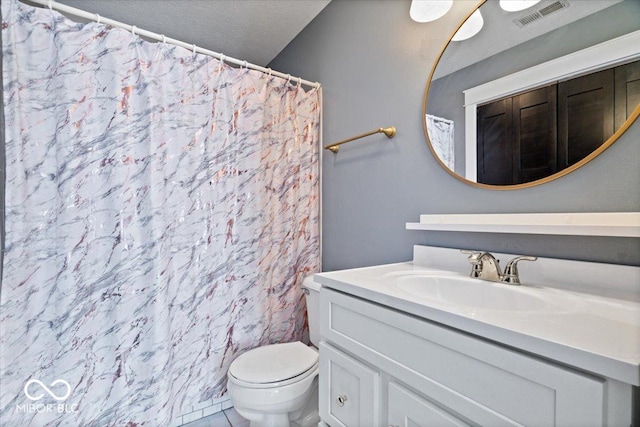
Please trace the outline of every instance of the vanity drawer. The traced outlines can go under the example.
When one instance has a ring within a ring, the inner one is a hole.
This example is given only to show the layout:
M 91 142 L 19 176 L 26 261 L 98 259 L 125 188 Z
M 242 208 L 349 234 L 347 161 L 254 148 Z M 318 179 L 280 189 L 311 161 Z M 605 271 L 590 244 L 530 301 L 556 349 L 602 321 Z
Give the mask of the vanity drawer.
M 374 426 L 378 425 L 378 407 L 379 373 L 373 370 L 359 361 L 321 341 L 319 350 L 320 354 L 320 367 L 322 374 L 319 381 L 320 405 L 320 412 L 321 418 L 333 427 L 347 427 Z
M 388 383 L 388 423 L 389 427 L 425 427 L 429 426 L 450 427 L 468 427 L 469 425 L 430 402 L 394 382 Z
M 370 302 L 331 290 L 324 287 L 321 292 L 321 339 L 344 349 L 423 394 L 452 414 L 481 425 L 502 426 L 524 425 L 599 426 L 604 424 L 605 381 L 528 355 L 456 330 Z

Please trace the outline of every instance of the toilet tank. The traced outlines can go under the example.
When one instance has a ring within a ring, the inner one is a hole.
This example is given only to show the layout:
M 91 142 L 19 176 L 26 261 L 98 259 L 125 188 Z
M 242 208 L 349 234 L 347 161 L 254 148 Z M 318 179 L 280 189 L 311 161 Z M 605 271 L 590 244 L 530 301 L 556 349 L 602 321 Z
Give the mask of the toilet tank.
M 321 285 L 313 280 L 313 275 L 312 275 L 305 278 L 302 285 L 306 297 L 310 342 L 318 349 L 320 339 L 319 310 L 319 293 Z

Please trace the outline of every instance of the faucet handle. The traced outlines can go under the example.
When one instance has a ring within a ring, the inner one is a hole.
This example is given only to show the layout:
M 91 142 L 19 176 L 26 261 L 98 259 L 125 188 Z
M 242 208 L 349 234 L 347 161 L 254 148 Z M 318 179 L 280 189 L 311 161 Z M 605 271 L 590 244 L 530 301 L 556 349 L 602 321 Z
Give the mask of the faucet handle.
M 468 254 L 469 255 L 468 259 L 478 260 L 483 253 L 482 251 L 468 250 L 463 249 L 459 251 L 464 254 Z
M 469 255 L 468 260 L 472 265 L 472 269 L 470 275 L 470 277 L 474 278 L 478 278 L 482 271 L 482 263 L 480 259 L 484 252 L 471 250 L 460 250 L 461 253 Z
M 517 265 L 519 261 L 533 261 L 537 260 L 537 257 L 531 256 L 520 256 L 516 257 L 509 261 L 505 267 L 505 270 L 503 275 L 502 282 L 507 283 L 514 285 L 520 285 L 519 273 L 518 272 Z

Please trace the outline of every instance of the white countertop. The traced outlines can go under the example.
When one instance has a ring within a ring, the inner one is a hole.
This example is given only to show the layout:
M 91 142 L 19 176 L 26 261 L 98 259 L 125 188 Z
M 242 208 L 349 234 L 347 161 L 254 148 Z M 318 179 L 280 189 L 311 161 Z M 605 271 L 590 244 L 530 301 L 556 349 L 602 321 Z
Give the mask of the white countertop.
M 537 285 L 512 286 L 473 279 L 481 287 L 495 287 L 490 289 L 492 296 L 503 287 L 513 297 L 544 302 L 523 310 L 506 310 L 475 307 L 467 301 L 465 306 L 406 291 L 399 284 L 408 277 L 441 274 L 466 280 L 467 274 L 418 265 L 413 262 L 408 262 L 315 274 L 315 280 L 324 286 L 497 342 L 602 376 L 637 386 L 640 385 L 640 303 L 632 301 Z

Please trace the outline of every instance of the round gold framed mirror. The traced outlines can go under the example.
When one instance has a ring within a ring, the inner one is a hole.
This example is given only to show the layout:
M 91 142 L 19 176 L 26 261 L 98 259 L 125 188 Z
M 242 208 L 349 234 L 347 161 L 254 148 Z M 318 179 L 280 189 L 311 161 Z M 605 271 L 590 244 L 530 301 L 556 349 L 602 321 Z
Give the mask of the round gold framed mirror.
M 512 12 L 501 9 L 499 0 L 485 0 L 467 17 L 481 15 L 482 27 L 474 36 L 462 40 L 454 34 L 442 50 L 430 74 L 425 92 L 422 117 L 425 135 L 430 149 L 439 164 L 454 177 L 477 187 L 500 190 L 524 188 L 554 180 L 577 169 L 602 153 L 621 136 L 640 114 L 640 3 L 636 0 L 542 0 L 524 10 Z

